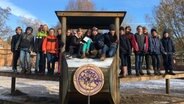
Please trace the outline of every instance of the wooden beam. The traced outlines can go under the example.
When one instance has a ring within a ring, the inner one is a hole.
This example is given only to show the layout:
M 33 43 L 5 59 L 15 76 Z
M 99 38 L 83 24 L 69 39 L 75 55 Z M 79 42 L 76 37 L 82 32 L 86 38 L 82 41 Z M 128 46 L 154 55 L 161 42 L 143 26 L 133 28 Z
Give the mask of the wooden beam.
M 12 77 L 11 82 L 11 94 L 13 95 L 15 93 L 16 85 L 16 78 L 14 77 Z
M 119 13 L 112 13 L 108 12 L 110 13 L 98 12 L 84 12 L 86 13 L 82 12 L 58 12 L 60 11 L 56 12 L 56 15 L 60 17 L 60 16 L 63 17 L 63 16 L 66 17 L 77 17 L 75 16 L 80 17 L 124 17 L 125 16 L 125 12 Z
M 169 94 L 170 92 L 170 79 L 166 79 L 166 94 Z
M 137 82 L 141 81 L 154 80 L 169 79 L 175 79 L 180 78 L 184 78 L 184 73 L 176 73 L 176 75 L 168 75 L 154 76 L 153 75 L 151 76 L 146 75 L 138 77 L 136 76 L 128 76 L 119 80 L 122 80 L 120 81 L 124 83 Z
M 64 42 L 64 46 L 62 50 L 63 53 L 65 51 L 65 47 L 66 43 L 65 45 L 66 41 L 66 37 L 67 25 L 67 18 L 66 17 L 62 17 L 62 25 L 61 23 L 62 27 L 62 42 Z
M 119 73 L 118 75 L 119 67 L 119 44 L 116 52 L 116 68 L 115 66 L 116 70 L 115 68 L 116 72 L 115 70 L 116 74 L 115 72 L 116 84 L 117 84 L 116 87 L 116 104 L 120 104 L 120 98 L 121 100 L 120 95 L 120 81 L 118 77 Z M 118 17 L 115 18 L 115 22 L 116 32 L 117 38 L 119 41 L 119 34 L 120 22 L 120 18 Z

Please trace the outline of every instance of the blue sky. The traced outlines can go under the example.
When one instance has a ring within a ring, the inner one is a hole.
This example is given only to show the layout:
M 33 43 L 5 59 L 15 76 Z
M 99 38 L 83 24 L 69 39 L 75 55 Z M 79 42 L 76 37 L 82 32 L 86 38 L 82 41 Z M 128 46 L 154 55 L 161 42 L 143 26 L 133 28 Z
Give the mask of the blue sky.
M 0 0 L 0 7 L 5 8 L 5 7 L 9 7 L 12 8 L 12 14 L 14 15 L 10 16 L 10 17 L 7 23 L 7 24 L 13 28 L 15 28 L 18 24 L 19 26 L 18 19 L 19 21 L 19 16 L 26 16 L 26 17 L 38 19 L 44 22 L 50 26 L 51 27 L 55 25 L 58 21 L 54 11 L 59 10 L 65 10 L 65 8 L 68 2 L 68 0 Z M 103 9 L 111 11 L 119 10 L 123 11 L 127 11 L 126 19 L 130 21 L 130 25 L 131 25 L 135 26 L 140 24 L 143 25 L 147 24 L 145 20 L 145 15 L 148 14 L 151 16 L 152 16 L 152 9 L 160 3 L 160 0 L 91 0 L 95 3 L 96 7 L 97 10 L 101 10 Z

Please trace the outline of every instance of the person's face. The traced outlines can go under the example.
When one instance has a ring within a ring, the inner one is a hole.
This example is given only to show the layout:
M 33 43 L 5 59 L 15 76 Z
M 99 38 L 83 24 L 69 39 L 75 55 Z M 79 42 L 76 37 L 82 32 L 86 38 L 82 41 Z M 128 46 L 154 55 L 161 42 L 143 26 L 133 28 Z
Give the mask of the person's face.
M 153 36 L 156 37 L 157 36 L 157 32 L 153 31 Z
M 43 31 L 46 31 L 44 32 L 48 31 L 48 28 L 45 24 L 43 27 Z
M 78 31 L 77 33 L 79 37 L 81 37 L 83 33 L 82 31 Z
M 125 31 L 124 30 L 120 30 L 120 34 L 123 35 L 125 34 Z
M 62 30 L 60 29 L 57 31 L 60 36 L 62 34 Z
M 55 30 L 51 30 L 48 32 L 50 33 L 48 34 L 53 36 L 55 32 L 53 31 Z
M 147 33 L 147 29 L 145 29 L 144 28 L 143 33 Z
M 88 30 L 87 35 L 87 36 L 91 36 L 91 30 Z
M 31 30 L 28 29 L 26 33 L 29 34 L 31 34 Z
M 166 38 L 170 36 L 168 35 L 170 34 L 166 33 L 164 35 Z
M 125 33 L 130 33 L 131 31 L 130 27 L 129 29 L 128 27 L 125 31 L 127 32 Z
M 16 32 L 17 34 L 21 34 L 22 32 L 22 30 L 21 29 L 17 29 Z
M 115 30 L 110 30 L 110 33 L 113 35 L 115 35 Z
M 97 31 L 92 31 L 92 33 L 95 37 L 98 33 Z
M 139 34 L 142 34 L 143 32 L 142 26 L 141 28 L 140 26 L 137 30 Z
M 67 32 L 67 36 L 70 36 L 71 32 L 69 29 Z

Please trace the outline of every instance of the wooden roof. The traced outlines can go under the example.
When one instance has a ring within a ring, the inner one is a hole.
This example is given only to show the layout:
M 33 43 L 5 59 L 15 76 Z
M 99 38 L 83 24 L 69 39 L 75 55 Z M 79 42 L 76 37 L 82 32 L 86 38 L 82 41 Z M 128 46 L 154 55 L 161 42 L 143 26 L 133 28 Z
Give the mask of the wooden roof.
M 80 27 L 85 29 L 89 28 L 93 28 L 91 27 L 95 26 L 101 29 L 108 29 L 108 28 L 110 24 L 114 24 L 115 22 L 115 18 L 118 17 L 120 18 L 120 26 L 126 14 L 126 12 L 124 11 L 57 11 L 55 12 L 57 16 L 61 23 L 62 23 L 62 17 L 67 17 L 67 28 L 70 28 L 75 29 Z

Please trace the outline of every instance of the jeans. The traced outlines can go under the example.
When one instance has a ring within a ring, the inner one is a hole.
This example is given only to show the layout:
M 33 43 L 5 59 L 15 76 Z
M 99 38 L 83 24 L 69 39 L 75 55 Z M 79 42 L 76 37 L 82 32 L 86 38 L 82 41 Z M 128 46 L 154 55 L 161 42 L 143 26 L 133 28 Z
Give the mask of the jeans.
M 156 69 L 160 69 L 160 55 L 158 54 L 152 54 L 151 56 L 152 60 L 152 64 L 154 71 Z
M 146 69 L 149 70 L 150 66 L 150 55 L 149 54 L 145 54 L 145 57 L 144 55 L 142 62 L 143 60 L 142 64 L 144 61 L 145 58 L 146 65 Z
M 139 53 L 135 54 L 135 65 L 136 73 L 140 73 L 138 72 L 142 71 L 142 60 L 144 55 L 142 53 Z
M 16 51 L 14 52 L 13 53 L 13 59 L 12 68 L 13 70 L 17 70 L 17 63 L 20 56 L 20 51 Z
M 131 67 L 131 56 L 129 54 L 127 57 L 128 64 L 127 67 L 129 76 L 130 75 L 132 74 Z
M 44 53 L 40 51 L 41 52 L 37 52 L 36 59 L 35 71 L 36 70 L 40 72 L 38 73 L 45 73 L 45 68 L 46 58 Z
M 89 52 L 90 46 L 91 44 L 91 40 L 88 40 L 86 44 L 85 42 L 83 45 L 82 52 L 84 53 Z
M 173 55 L 171 54 L 166 54 L 168 55 L 163 55 L 163 63 L 165 71 L 167 72 L 171 71 L 172 73 L 173 69 L 173 62 L 172 64 L 173 59 Z
M 48 72 L 49 74 L 53 74 L 54 72 L 56 59 L 56 54 L 49 53 L 45 54 L 47 55 L 47 66 Z
M 22 69 L 22 70 L 26 70 L 30 71 L 31 69 L 31 63 L 30 56 L 30 52 L 28 48 L 21 48 L 20 53 L 20 61 Z
M 111 45 L 109 48 L 107 45 L 104 46 L 102 50 L 102 54 L 105 54 L 109 57 L 113 57 L 115 54 L 117 49 L 117 45 L 113 45 L 115 44 Z

